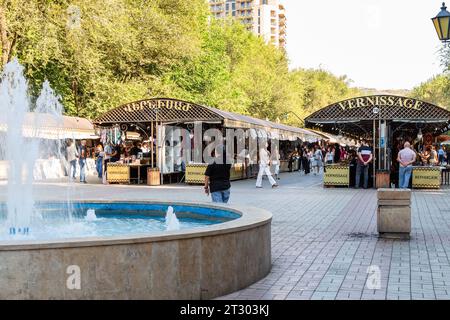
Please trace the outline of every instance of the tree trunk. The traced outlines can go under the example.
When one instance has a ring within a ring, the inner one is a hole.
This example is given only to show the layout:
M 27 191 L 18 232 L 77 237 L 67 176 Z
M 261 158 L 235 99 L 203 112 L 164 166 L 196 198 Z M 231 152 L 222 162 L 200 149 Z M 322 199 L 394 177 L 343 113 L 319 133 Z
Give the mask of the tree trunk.
M 7 28 L 7 24 L 5 14 L 3 9 L 0 5 L 0 41 L 2 50 L 1 59 L 1 67 L 2 67 L 8 63 L 9 56 L 11 47 L 10 42 L 8 38 Z

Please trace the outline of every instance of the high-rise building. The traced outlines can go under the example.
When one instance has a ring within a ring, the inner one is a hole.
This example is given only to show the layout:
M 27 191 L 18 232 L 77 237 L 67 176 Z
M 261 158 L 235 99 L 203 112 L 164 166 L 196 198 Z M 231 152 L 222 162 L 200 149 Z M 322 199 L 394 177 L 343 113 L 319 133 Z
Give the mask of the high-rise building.
M 286 22 L 285 9 L 279 0 L 208 0 L 210 5 L 210 9 L 213 16 L 219 18 L 231 17 L 238 20 L 246 26 L 248 30 L 264 38 L 267 43 L 271 43 L 278 47 L 285 48 L 286 42 Z

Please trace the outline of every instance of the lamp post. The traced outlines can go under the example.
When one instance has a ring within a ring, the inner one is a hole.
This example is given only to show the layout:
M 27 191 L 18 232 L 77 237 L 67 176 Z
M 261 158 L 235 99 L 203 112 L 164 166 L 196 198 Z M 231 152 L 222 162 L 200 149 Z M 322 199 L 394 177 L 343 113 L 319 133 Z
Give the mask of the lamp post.
M 441 11 L 440 11 L 436 17 L 432 18 L 433 23 L 437 33 L 440 41 L 444 43 L 446 43 L 450 41 L 450 12 L 448 12 L 445 3 L 442 3 Z

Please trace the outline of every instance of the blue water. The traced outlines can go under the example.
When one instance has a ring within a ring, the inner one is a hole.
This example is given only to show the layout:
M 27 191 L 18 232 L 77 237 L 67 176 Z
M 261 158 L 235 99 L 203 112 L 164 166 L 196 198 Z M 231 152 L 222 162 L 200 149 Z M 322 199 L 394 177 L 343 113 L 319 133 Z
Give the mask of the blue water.
M 69 207 L 63 203 L 43 203 L 35 205 L 40 217 L 34 221 L 31 226 L 15 226 L 29 228 L 28 233 L 24 235 L 15 228 L 15 234 L 11 234 L 11 226 L 7 226 L 6 215 L 6 209 L 5 205 L 0 205 L 0 241 L 53 240 L 59 240 L 75 238 L 137 235 L 144 236 L 166 231 L 165 215 L 170 204 L 146 204 L 122 202 L 118 203 L 80 203 L 72 204 L 70 211 L 72 215 L 72 222 L 69 218 Z M 196 229 L 237 219 L 240 215 L 231 211 L 206 207 L 184 206 L 172 205 L 179 221 L 181 230 Z M 91 221 L 86 219 L 87 210 L 95 210 L 96 219 Z

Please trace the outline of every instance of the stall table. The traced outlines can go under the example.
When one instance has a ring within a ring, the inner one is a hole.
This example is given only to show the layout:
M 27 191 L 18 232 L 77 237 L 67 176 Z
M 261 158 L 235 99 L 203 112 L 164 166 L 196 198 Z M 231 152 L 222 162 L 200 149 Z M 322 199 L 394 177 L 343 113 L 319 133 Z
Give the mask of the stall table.
M 294 171 L 298 171 L 300 167 L 300 163 L 299 159 L 296 159 L 292 161 L 292 167 L 290 171 L 289 166 L 289 160 L 280 160 L 280 172 L 287 172 Z
M 118 163 L 107 163 L 107 183 L 131 184 L 132 180 L 136 180 L 137 185 L 138 184 L 142 183 L 141 178 L 141 171 L 150 166 L 145 164 L 132 163 L 128 164 Z M 135 171 L 138 173 L 134 176 L 131 172 Z
M 187 164 L 186 167 L 186 171 L 185 182 L 188 184 L 203 184 L 205 177 L 205 172 L 208 164 Z M 245 167 L 243 163 L 237 163 L 232 165 L 230 173 L 230 181 L 240 180 L 245 178 Z

